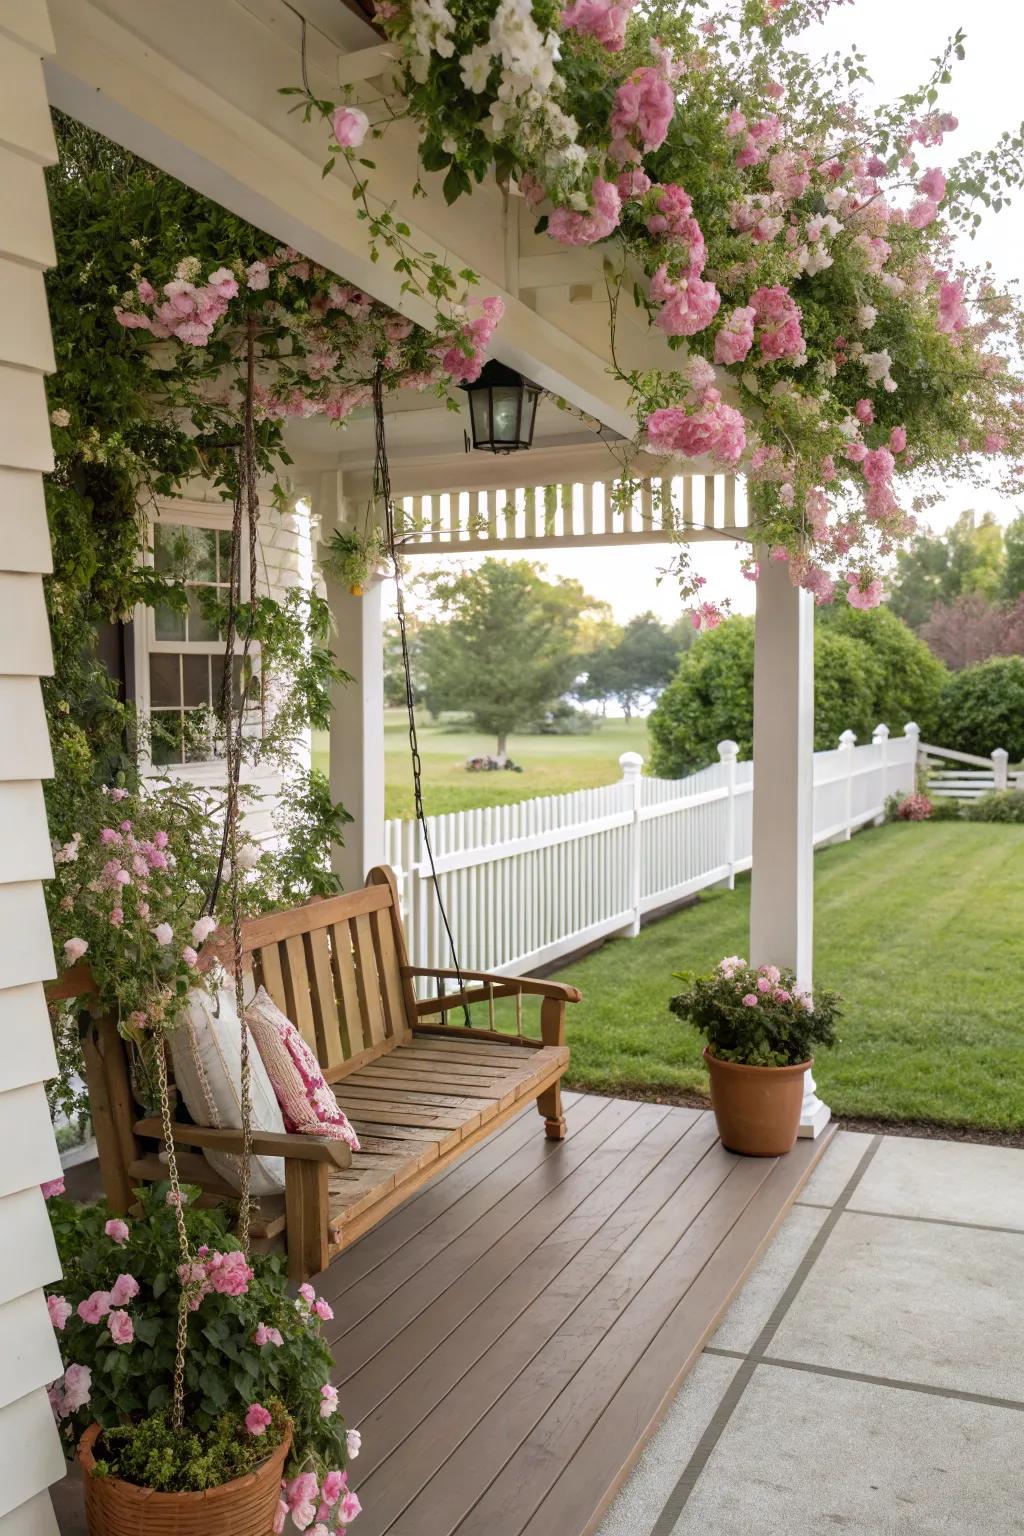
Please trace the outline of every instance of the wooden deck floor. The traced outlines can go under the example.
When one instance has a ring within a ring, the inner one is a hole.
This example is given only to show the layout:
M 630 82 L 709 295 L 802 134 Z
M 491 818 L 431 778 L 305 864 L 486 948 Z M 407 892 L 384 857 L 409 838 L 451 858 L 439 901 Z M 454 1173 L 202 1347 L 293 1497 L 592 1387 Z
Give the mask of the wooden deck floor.
M 568 1140 L 548 1143 L 532 1107 L 353 1246 L 314 1283 L 333 1305 L 335 1320 L 329 1326 L 343 1413 L 363 1434 L 363 1449 L 351 1475 L 364 1507 L 358 1536 L 582 1536 L 592 1528 L 715 1324 L 822 1152 L 829 1133 L 780 1160 L 740 1159 L 720 1148 L 709 1112 L 568 1094 Z

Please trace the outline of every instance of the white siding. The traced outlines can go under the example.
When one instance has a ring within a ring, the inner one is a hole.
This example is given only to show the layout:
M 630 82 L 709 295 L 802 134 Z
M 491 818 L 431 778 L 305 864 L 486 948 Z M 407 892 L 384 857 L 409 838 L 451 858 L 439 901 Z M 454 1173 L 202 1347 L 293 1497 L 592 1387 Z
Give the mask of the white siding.
M 55 260 L 42 167 L 56 158 L 39 54 L 53 50 L 45 0 L 5 0 L 0 10 L 0 307 L 0 719 L 0 1042 L 0 1531 L 5 1536 L 49 1536 L 55 1528 L 46 1487 L 64 1473 L 63 1455 L 44 1388 L 61 1366 L 40 1288 L 60 1275 L 56 1252 L 39 1183 L 59 1172 L 59 1160 L 47 1112 L 43 1083 L 55 1067 L 41 981 L 55 973 L 41 881 L 53 872 L 39 780 L 53 772 L 39 683 L 52 667 L 40 577 L 51 568 L 40 474 L 52 466 L 44 382 L 54 358 L 43 294 L 43 270 Z

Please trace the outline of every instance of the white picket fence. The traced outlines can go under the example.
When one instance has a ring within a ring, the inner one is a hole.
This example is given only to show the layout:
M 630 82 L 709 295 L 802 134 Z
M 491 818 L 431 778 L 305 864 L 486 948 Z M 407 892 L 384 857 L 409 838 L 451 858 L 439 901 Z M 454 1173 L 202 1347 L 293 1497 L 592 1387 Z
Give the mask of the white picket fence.
M 975 799 L 994 790 L 1004 790 L 1009 787 L 1008 752 L 1001 748 L 995 749 L 988 758 L 922 743 L 920 747 L 921 764 L 927 774 L 928 793 L 932 797 L 964 799 Z M 1024 789 L 1024 774 L 1018 773 L 1015 778 L 1015 787 Z M 938 765 L 951 762 L 956 765 L 952 768 Z
M 753 762 L 737 760 L 736 743 L 722 742 L 718 762 L 680 781 L 644 777 L 639 753 L 621 756 L 622 780 L 600 788 L 429 817 L 428 826 L 441 891 L 464 968 L 522 974 L 612 934 L 637 934 L 643 916 L 678 902 L 708 886 L 729 883 L 751 866 Z M 858 746 L 853 732 L 844 732 L 836 749 L 814 754 L 814 844 L 845 838 L 882 815 L 888 795 L 913 791 L 919 732 L 912 724 L 896 739 L 880 724 L 870 744 Z M 451 961 L 418 825 L 394 819 L 386 824 L 386 857 L 397 872 L 413 964 L 444 967 Z

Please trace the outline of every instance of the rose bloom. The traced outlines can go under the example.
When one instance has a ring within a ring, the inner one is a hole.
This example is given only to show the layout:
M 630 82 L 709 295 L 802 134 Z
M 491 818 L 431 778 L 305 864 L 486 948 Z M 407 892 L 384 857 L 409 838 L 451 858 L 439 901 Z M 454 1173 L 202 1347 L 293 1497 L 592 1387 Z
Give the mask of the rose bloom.
M 104 1229 L 105 1234 L 118 1245 L 122 1245 L 127 1239 L 129 1235 L 129 1226 L 119 1218 L 114 1218 L 106 1222 Z
M 250 1435 L 257 1436 L 264 1434 L 267 1428 L 272 1422 L 272 1416 L 266 1408 L 258 1403 L 253 1403 L 249 1408 L 245 1417 L 245 1427 Z
M 132 1343 L 134 1338 L 134 1330 L 132 1320 L 128 1313 L 122 1310 L 114 1310 L 109 1313 L 107 1322 L 111 1337 L 114 1343 L 118 1345 L 126 1345 Z
M 120 1307 L 137 1296 L 140 1289 L 139 1283 L 134 1276 L 122 1273 L 118 1277 L 109 1294 L 111 1305 L 115 1307 Z
M 67 1321 L 73 1310 L 71 1304 L 62 1296 L 47 1296 L 47 1307 L 51 1323 L 56 1331 L 63 1331 Z

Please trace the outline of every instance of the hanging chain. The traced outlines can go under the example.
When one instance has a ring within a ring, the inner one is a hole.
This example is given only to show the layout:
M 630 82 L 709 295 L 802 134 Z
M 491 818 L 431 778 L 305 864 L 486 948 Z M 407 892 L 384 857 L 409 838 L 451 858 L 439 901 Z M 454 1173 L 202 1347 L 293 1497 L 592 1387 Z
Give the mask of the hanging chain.
M 160 1109 L 164 1142 L 167 1153 L 168 1174 L 178 1236 L 180 1260 L 184 1273 L 179 1293 L 172 1395 L 172 1427 L 178 1429 L 182 1428 L 184 1417 L 184 1381 L 189 1305 L 192 1288 L 192 1258 L 185 1221 L 170 1106 L 165 1042 L 161 1038 L 157 1043 L 157 1062 Z
M 378 365 L 373 380 L 373 399 L 375 430 L 375 456 L 373 478 L 373 494 L 375 502 L 383 502 L 387 543 L 396 589 L 396 608 L 402 655 L 410 753 L 412 767 L 415 817 L 419 825 L 432 883 L 460 990 L 464 993 L 466 989 L 456 943 L 441 891 L 424 808 L 422 785 L 422 763 L 418 742 L 414 695 L 400 559 L 398 551 L 394 507 L 391 491 L 383 405 L 383 367 Z M 465 1027 L 472 1026 L 469 1005 L 464 1001 L 462 1005 Z

